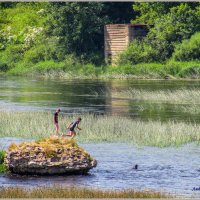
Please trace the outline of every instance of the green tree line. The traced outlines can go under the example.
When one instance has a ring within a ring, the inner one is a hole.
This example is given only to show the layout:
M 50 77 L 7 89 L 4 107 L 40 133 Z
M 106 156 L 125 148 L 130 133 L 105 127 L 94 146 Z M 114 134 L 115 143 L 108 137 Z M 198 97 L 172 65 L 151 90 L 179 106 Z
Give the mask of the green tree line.
M 192 2 L 193 3 L 171 3 L 167 2 L 165 3 L 157 2 L 155 3 L 135 3 L 133 6 L 134 11 L 139 13 L 133 21 L 132 19 L 132 23 L 143 23 L 148 25 L 149 29 L 148 35 L 144 39 L 139 41 L 135 40 L 131 43 L 128 49 L 123 53 L 119 62 L 122 63 L 128 63 L 135 64 L 143 62 L 147 63 L 156 62 L 164 63 L 170 59 L 177 61 L 187 61 L 198 60 L 200 59 L 195 52 L 197 48 L 199 42 L 194 41 L 200 41 L 200 38 L 198 33 L 200 30 L 200 4 Z M 194 38 L 192 36 L 195 34 Z
M 74 71 L 78 70 L 89 73 L 98 71 L 100 68 L 93 66 L 100 66 L 104 65 L 104 25 L 112 23 L 131 23 L 135 24 L 139 23 L 147 24 L 149 30 L 146 37 L 139 40 L 135 39 L 121 55 L 116 63 L 119 67 L 117 72 L 131 73 L 135 73 L 136 65 L 155 63 L 159 66 L 170 65 L 168 72 L 172 74 L 180 70 L 180 65 L 177 65 L 173 68 L 169 63 L 176 62 L 194 62 L 198 63 L 199 59 L 200 33 L 200 4 L 196 2 L 155 2 L 151 3 L 123 2 L 41 2 L 0 2 L 0 71 L 19 73 L 23 72 L 25 73 L 35 69 L 39 72 L 46 70 L 55 70 Z M 105 71 L 105 67 L 100 69 Z M 112 71 L 111 68 L 106 71 Z
M 1 14 L 0 23 L 0 70 L 8 70 L 17 66 L 17 65 L 30 67 L 40 62 L 48 61 L 59 62 L 67 62 L 75 60 L 84 63 L 102 64 L 103 58 L 103 37 L 104 25 L 108 23 L 129 23 L 133 16 L 132 3 L 97 3 L 83 2 L 81 3 L 75 2 L 69 3 L 0 3 L 0 10 Z

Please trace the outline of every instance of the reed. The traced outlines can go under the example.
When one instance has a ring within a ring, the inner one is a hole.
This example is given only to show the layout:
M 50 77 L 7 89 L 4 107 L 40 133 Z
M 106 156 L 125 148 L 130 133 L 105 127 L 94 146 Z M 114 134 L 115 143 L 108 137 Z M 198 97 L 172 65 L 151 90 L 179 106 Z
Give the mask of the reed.
M 129 89 L 122 91 L 115 91 L 113 95 L 117 97 L 122 97 L 137 100 L 153 101 L 156 102 L 162 101 L 174 103 L 187 104 L 199 104 L 200 100 L 200 90 L 198 89 L 192 88 L 194 89 L 185 89 L 185 88 L 173 90 L 153 90 L 151 91 L 147 90 L 135 89 L 129 88 Z
M 166 198 L 171 197 L 171 195 L 159 192 L 151 191 L 152 190 L 141 191 L 137 191 L 132 189 L 124 190 L 103 190 L 84 188 L 77 188 L 73 187 L 69 188 L 65 188 L 60 186 L 55 186 L 53 187 L 45 187 L 31 188 L 33 189 L 27 188 L 27 189 L 19 187 L 1 187 L 0 190 L 0 198 Z
M 89 114 L 81 114 L 82 120 L 80 126 L 84 129 L 77 134 L 77 140 L 82 143 L 95 142 L 123 142 L 141 146 L 155 146 L 159 147 L 176 146 L 192 142 L 200 143 L 200 125 L 195 123 L 189 123 L 169 121 L 168 122 L 154 121 L 142 121 L 129 118 L 114 116 L 96 116 Z M 53 113 L 49 112 L 16 112 L 2 111 L 0 114 L 1 121 L 0 122 L 0 137 L 13 137 L 38 139 L 48 137 L 54 134 Z M 65 134 L 66 128 L 77 116 L 60 115 L 59 122 L 61 128 L 60 132 Z

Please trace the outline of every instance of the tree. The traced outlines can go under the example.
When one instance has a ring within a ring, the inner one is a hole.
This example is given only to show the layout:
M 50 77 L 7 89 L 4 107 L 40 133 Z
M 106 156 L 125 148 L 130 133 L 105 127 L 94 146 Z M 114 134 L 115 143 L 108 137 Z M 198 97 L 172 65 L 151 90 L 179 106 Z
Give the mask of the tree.
M 133 10 L 140 14 L 136 18 L 132 23 L 144 23 L 149 25 L 149 32 L 147 36 L 144 40 L 140 42 L 141 48 L 136 48 L 141 51 L 137 53 L 140 55 L 145 55 L 145 59 L 143 58 L 143 62 L 150 62 L 154 61 L 158 62 L 164 62 L 171 57 L 174 51 L 175 46 L 183 40 L 190 38 L 195 32 L 200 31 L 200 3 L 165 3 L 157 2 L 155 3 L 137 3 L 133 5 Z M 132 52 L 136 43 L 133 42 L 128 51 L 126 51 L 125 55 L 132 55 Z M 135 58 L 133 62 L 138 62 Z
M 103 59 L 104 35 L 104 25 L 110 23 L 129 23 L 131 18 L 131 10 L 132 4 L 128 3 L 108 3 L 86 2 L 72 2 L 68 3 L 49 3 L 49 19 L 47 25 L 47 34 L 50 36 L 59 36 L 59 41 L 58 46 L 60 47 L 60 51 L 62 51 L 63 56 L 67 54 L 74 54 L 78 57 L 94 62 L 100 57 L 102 61 Z M 125 15 L 123 11 L 125 11 Z

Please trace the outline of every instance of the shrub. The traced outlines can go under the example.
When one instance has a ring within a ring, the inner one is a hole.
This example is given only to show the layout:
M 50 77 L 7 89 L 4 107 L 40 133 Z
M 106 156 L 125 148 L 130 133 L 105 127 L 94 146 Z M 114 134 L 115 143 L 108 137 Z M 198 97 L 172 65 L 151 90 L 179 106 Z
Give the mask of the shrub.
M 4 71 L 3 72 L 7 71 L 9 67 L 8 66 L 8 65 L 0 61 L 0 71 Z
M 145 40 L 137 41 L 139 40 L 134 40 L 129 46 L 119 57 L 118 61 L 118 65 L 125 64 L 130 64 L 147 63 L 151 63 L 156 61 L 160 59 L 158 57 L 157 59 L 158 53 L 158 52 L 156 48 L 153 48 L 153 46 Z
M 7 65 L 11 67 L 14 67 L 15 66 L 17 62 L 21 61 L 23 59 L 23 55 L 24 51 L 23 45 L 19 44 L 15 45 L 11 45 L 7 47 L 5 51 L 2 55 L 4 58 L 3 58 L 6 62 Z
M 36 46 L 25 52 L 24 57 L 24 62 L 29 63 L 36 63 L 42 61 L 46 60 L 45 59 L 45 48 L 42 46 Z
M 48 60 L 50 61 L 42 61 L 35 64 L 33 68 L 35 71 L 42 72 L 46 72 L 52 70 L 64 70 L 65 66 L 65 63 L 63 62 L 56 62 L 52 60 Z
M 200 56 L 199 58 L 200 52 L 200 32 L 198 32 L 194 34 L 190 39 L 182 41 L 182 43 L 176 45 L 175 50 L 173 54 L 173 59 L 176 61 L 187 61 L 196 60 L 200 60 Z
M 2 150 L 0 150 L 0 173 L 3 173 L 7 171 L 7 168 L 4 163 L 4 160 L 6 152 Z
M 1 165 L 4 161 L 5 154 L 6 152 L 2 150 L 0 150 L 0 163 Z

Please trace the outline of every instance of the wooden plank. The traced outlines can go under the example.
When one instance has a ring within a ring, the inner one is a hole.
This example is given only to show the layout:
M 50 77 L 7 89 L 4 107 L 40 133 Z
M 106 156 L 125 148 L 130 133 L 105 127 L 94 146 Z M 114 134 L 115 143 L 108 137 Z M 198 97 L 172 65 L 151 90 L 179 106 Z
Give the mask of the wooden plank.
M 127 43 L 123 42 L 124 43 L 105 43 L 105 45 L 110 47 L 115 46 L 128 46 Z
M 114 27 L 110 28 L 104 28 L 109 31 L 112 30 L 125 30 L 127 28 L 125 27 Z
M 103 43 L 108 46 L 127 46 L 129 45 L 125 42 L 118 42 L 114 43 L 108 42 Z
M 114 36 L 112 35 L 117 36 L 125 36 L 127 35 L 123 33 L 119 33 L 115 32 L 117 33 L 110 33 L 107 35 L 105 36 Z
M 126 35 L 122 35 L 112 34 L 114 35 L 109 35 L 104 38 L 107 39 L 113 38 L 117 39 L 124 38 L 124 39 L 129 37 Z
M 105 42 L 112 43 L 112 42 L 115 43 L 119 43 L 117 42 L 122 43 L 126 43 L 127 40 L 124 38 L 120 38 L 122 39 L 111 39 L 105 40 Z
M 106 40 L 109 39 L 116 39 L 117 40 L 122 39 L 126 39 L 128 37 L 123 36 L 119 35 L 121 36 L 111 36 L 106 38 Z
M 114 28 L 110 29 L 104 29 L 108 32 L 115 31 L 125 31 L 126 33 L 126 29 L 124 28 Z
M 113 48 L 116 48 L 127 47 L 127 45 L 106 45 L 105 48 L 111 48 L 109 49 Z
M 106 34 L 106 36 L 113 35 L 124 35 L 122 36 L 128 35 L 126 33 L 118 32 L 111 32 L 113 33 L 109 32 L 110 33 Z
M 123 47 L 127 47 L 129 45 L 123 44 L 118 44 L 114 45 L 106 45 L 106 48 L 112 48 Z
M 107 52 L 105 53 L 109 54 L 113 54 L 114 53 L 115 54 L 123 52 L 126 48 L 121 48 L 123 49 L 115 49 L 109 50 L 111 49 L 105 51 Z
M 118 24 L 110 26 L 106 25 L 105 28 L 107 29 L 120 28 L 126 28 L 128 26 L 126 25 L 116 25 Z
M 122 29 L 118 29 L 114 30 L 110 30 L 108 32 L 108 30 L 104 32 L 108 33 L 117 32 L 122 32 L 127 33 L 127 31 Z
M 125 50 L 122 50 L 118 51 L 110 51 L 108 52 L 107 50 L 107 54 L 116 54 L 121 53 Z
M 104 44 L 108 46 L 112 46 L 115 45 L 113 46 L 123 45 L 127 46 L 127 43 L 125 42 L 105 42 Z
M 113 32 L 117 33 L 122 32 L 123 33 L 127 33 L 127 31 L 123 30 L 115 29 L 117 30 L 104 31 L 107 33 L 113 33 Z
M 114 50 L 119 50 L 127 48 L 127 46 L 118 46 L 106 47 L 105 45 L 105 50 L 109 50 L 107 51 Z
M 112 41 L 117 42 L 120 41 L 118 42 L 122 41 L 126 41 L 126 37 L 124 38 L 125 37 L 121 38 L 106 38 L 105 41 Z
M 112 50 L 112 51 L 110 50 L 108 51 L 109 50 L 105 51 L 109 54 L 112 53 L 110 54 L 114 53 L 118 53 L 124 51 L 124 49 L 122 50 Z
M 126 41 L 125 40 L 123 41 L 119 40 L 121 41 L 105 41 L 105 44 L 112 45 L 122 44 L 127 45 Z
M 126 42 L 126 38 L 116 38 L 118 39 L 113 38 L 111 39 L 106 39 L 105 42 L 110 42 L 117 43 L 120 42 L 118 43 L 122 42 L 120 43 L 125 42 Z
M 127 33 L 127 31 L 118 29 L 114 30 L 106 31 L 104 31 L 108 33 L 117 32 L 122 32 Z
M 120 33 L 111 33 L 106 35 L 107 37 L 112 36 L 124 36 L 122 37 L 129 36 L 127 35 L 123 33 L 124 34 Z

